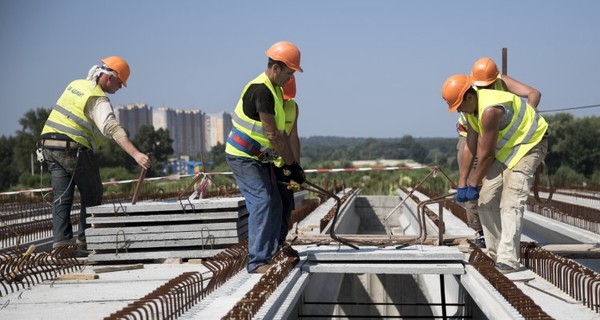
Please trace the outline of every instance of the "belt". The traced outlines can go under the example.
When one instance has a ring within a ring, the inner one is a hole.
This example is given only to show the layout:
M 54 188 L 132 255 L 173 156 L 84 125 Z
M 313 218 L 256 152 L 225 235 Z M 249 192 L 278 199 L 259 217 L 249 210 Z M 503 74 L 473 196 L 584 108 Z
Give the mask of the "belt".
M 246 152 L 253 155 L 258 157 L 262 153 L 259 148 L 258 148 L 251 143 L 242 138 L 241 136 L 235 133 L 234 132 L 231 136 L 231 140 L 239 145 L 244 148 Z
M 227 140 L 231 144 L 238 149 L 250 155 L 256 156 L 260 162 L 267 163 L 272 162 L 279 157 L 279 156 L 275 150 L 271 148 L 261 150 L 260 145 L 243 133 L 239 131 L 235 128 L 233 128 Z
M 87 149 L 87 147 L 74 141 L 54 140 L 42 140 L 42 146 L 47 148 L 50 149 L 76 149 L 78 148 Z

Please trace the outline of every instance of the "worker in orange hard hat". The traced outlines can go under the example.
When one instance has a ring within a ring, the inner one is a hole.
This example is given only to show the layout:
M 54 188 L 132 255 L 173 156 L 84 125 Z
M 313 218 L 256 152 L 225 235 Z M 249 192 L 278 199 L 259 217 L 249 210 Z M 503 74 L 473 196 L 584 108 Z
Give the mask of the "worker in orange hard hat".
M 535 171 L 545 156 L 547 149 L 548 124 L 535 108 L 515 94 L 510 92 L 477 87 L 473 85 L 473 78 L 467 75 L 457 74 L 447 78 L 442 87 L 442 98 L 447 102 L 449 112 L 459 111 L 465 114 L 468 122 L 466 140 L 467 146 L 463 149 L 456 198 L 457 202 L 478 201 L 479 216 L 484 232 L 487 251 L 496 262 L 496 269 L 504 274 L 520 270 L 519 257 L 523 212 L 533 181 Z M 473 169 L 473 163 L 476 156 L 478 160 L 477 166 Z
M 150 168 L 150 159 L 146 154 L 139 151 L 131 142 L 122 126 L 118 122 L 107 94 L 113 94 L 126 84 L 130 73 L 129 65 L 123 58 L 111 56 L 101 60 L 102 64 L 93 66 L 85 79 L 75 80 L 70 83 L 59 98 L 49 116 L 42 130 L 38 151 L 44 158 L 39 161 L 46 161 L 51 177 L 54 198 L 53 205 L 53 229 L 54 239 L 53 248 L 61 248 L 65 246 L 74 246 L 77 256 L 88 256 L 85 233 L 86 223 L 86 208 L 100 204 L 102 200 L 103 188 L 98 165 L 94 153 L 100 142 L 98 133 L 113 138 L 141 167 Z M 77 237 L 75 240 L 71 224 L 71 210 L 74 198 L 75 185 L 77 186 L 81 199 Z
M 285 133 L 286 123 L 286 116 L 284 108 L 283 87 L 294 75 L 296 71 L 302 72 L 300 65 L 301 53 L 297 46 L 287 41 L 281 41 L 272 45 L 265 53 L 268 58 L 266 70 L 245 86 L 232 115 L 232 129 L 227 140 L 225 150 L 227 162 L 244 197 L 249 212 L 248 231 L 248 258 L 247 272 L 265 273 L 271 265 L 271 261 L 278 249 L 282 215 L 282 201 L 271 164 L 281 156 L 283 168 L 291 180 L 301 184 L 305 181 L 304 171 L 295 156 L 288 137 Z
M 283 87 L 283 92 L 285 120 L 285 125 L 284 132 L 290 146 L 296 162 L 300 165 L 300 153 L 301 149 L 297 126 L 297 122 L 299 111 L 297 103 L 295 99 L 297 89 L 294 75 Z M 282 200 L 283 213 L 282 218 L 281 231 L 279 237 L 279 245 L 284 245 L 289 229 L 289 221 L 292 211 L 295 207 L 294 198 L 294 189 L 289 185 L 291 178 L 284 173 L 284 160 L 280 157 L 273 162 L 273 168 L 278 182 L 284 182 L 278 184 L 279 190 Z
M 471 77 L 472 83 L 475 88 L 491 89 L 511 92 L 520 96 L 528 99 L 528 104 L 536 109 L 541 97 L 541 93 L 534 88 L 520 82 L 506 75 L 501 75 L 495 62 L 490 58 L 486 57 L 482 57 L 473 64 L 471 71 Z M 465 203 L 468 225 L 476 230 L 475 244 L 481 248 L 485 248 L 485 242 L 484 233 L 479 218 L 477 201 L 467 201 Z M 457 145 L 457 160 L 460 167 L 463 152 L 466 147 L 466 140 L 468 123 L 465 115 L 461 113 L 457 122 L 456 127 L 459 137 Z M 477 158 L 475 158 L 473 164 L 473 171 L 477 164 Z

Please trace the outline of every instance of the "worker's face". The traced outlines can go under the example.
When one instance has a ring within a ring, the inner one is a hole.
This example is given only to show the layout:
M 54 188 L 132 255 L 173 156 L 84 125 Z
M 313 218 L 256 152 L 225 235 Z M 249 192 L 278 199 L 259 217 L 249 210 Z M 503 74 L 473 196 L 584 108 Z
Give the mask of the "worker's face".
M 463 113 L 472 114 L 477 110 L 477 100 L 475 96 L 476 95 L 469 94 L 465 94 L 465 95 L 462 102 L 456 110 Z
M 107 75 L 107 78 L 105 86 L 103 88 L 105 92 L 112 94 L 116 93 L 122 87 L 122 83 L 120 79 L 116 76 L 112 75 Z
M 291 69 L 286 66 L 281 66 L 277 64 L 273 66 L 274 76 L 274 84 L 277 86 L 283 87 L 284 86 L 286 82 L 290 80 L 294 74 L 295 70 Z

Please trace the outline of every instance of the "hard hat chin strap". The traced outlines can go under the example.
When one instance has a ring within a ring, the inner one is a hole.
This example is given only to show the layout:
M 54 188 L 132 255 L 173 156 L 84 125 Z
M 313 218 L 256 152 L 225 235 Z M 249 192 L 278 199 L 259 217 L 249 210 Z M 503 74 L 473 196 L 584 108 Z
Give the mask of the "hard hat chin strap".
M 115 77 L 118 77 L 117 73 L 108 67 L 104 65 L 102 66 L 95 65 L 91 67 L 91 68 L 88 72 L 86 79 L 92 81 L 92 87 L 94 87 L 97 85 L 97 81 L 99 77 L 103 74 L 111 75 Z

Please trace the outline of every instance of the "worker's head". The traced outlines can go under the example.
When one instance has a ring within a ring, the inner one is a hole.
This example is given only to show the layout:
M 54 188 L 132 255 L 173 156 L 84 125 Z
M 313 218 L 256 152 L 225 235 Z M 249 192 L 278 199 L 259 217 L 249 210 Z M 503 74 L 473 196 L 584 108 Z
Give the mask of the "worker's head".
M 498 77 L 499 73 L 496 63 L 490 58 L 486 57 L 482 57 L 475 62 L 472 68 L 471 72 L 471 76 L 473 79 L 473 85 L 480 87 L 485 87 L 490 85 L 494 83 Z
M 281 41 L 274 44 L 265 52 L 269 59 L 268 64 L 268 68 L 272 73 L 271 80 L 278 86 L 283 86 L 291 77 L 295 71 L 304 72 L 300 66 L 301 52 L 295 45 L 290 42 L 285 41 Z
M 114 72 L 123 85 L 123 86 L 127 87 L 127 80 L 130 74 L 130 68 L 127 62 L 123 59 L 117 56 L 111 56 L 100 60 L 103 64 L 102 68 L 107 71 L 111 71 Z
M 296 94 L 296 85 L 295 76 L 292 76 L 285 84 L 283 87 L 283 96 L 284 100 L 289 100 L 295 98 Z
M 461 74 L 456 74 L 449 77 L 444 83 L 442 89 L 442 96 L 448 105 L 448 111 L 451 113 L 457 110 L 466 113 L 473 113 L 477 108 L 477 97 L 475 91 L 472 86 L 472 79 L 470 76 Z

